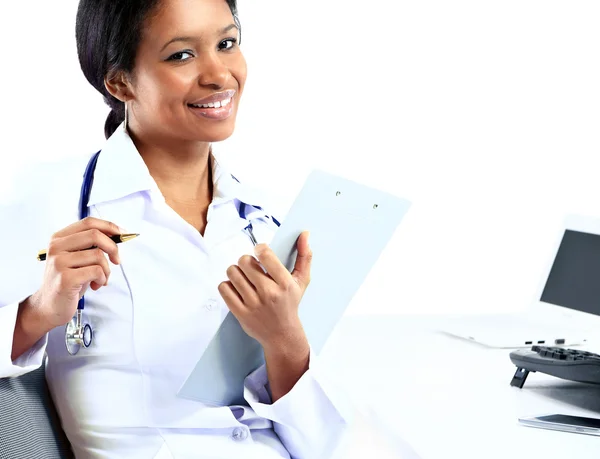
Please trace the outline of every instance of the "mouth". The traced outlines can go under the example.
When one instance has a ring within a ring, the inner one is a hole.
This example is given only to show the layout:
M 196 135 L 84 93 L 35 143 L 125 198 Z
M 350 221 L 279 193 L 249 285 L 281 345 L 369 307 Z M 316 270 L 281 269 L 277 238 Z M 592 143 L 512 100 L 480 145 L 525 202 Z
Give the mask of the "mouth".
M 228 98 L 221 101 L 206 103 L 208 104 L 189 104 L 190 107 L 197 108 L 220 108 L 228 106 L 232 101 L 232 98 Z
M 226 119 L 233 114 L 235 90 L 229 90 L 211 95 L 211 96 L 187 105 L 198 117 L 220 120 Z

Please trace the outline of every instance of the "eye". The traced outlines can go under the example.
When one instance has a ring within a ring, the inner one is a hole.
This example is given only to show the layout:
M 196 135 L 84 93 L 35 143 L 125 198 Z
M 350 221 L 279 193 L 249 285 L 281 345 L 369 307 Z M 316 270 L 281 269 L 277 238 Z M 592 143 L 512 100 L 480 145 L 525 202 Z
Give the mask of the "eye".
M 180 51 L 170 56 L 167 60 L 172 61 L 185 61 L 194 56 L 192 54 L 190 51 Z
M 236 38 L 230 38 L 224 40 L 219 43 L 219 49 L 222 50 L 228 50 L 234 48 L 238 41 Z

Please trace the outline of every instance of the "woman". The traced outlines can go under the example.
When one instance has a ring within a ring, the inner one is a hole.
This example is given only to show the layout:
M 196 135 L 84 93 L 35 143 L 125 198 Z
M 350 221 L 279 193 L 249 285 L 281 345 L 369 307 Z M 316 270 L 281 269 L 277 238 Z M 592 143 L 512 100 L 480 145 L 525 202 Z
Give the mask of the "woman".
M 247 210 L 251 208 L 253 236 L 265 243 L 276 227 L 261 209 L 259 195 L 224 172 L 211 153 L 210 145 L 231 136 L 246 77 L 246 65 L 239 47 L 240 26 L 234 0 L 81 0 L 75 29 L 79 56 L 84 75 L 112 107 L 105 126 L 107 141 L 92 167 L 89 158 L 60 166 L 60 171 L 44 171 L 44 190 L 36 188 L 11 208 L 4 209 L 3 221 L 23 221 L 20 240 L 8 247 L 0 271 L 2 278 L 12 280 L 0 288 L 0 323 L 11 332 L 0 336 L 0 377 L 19 375 L 40 366 L 44 351 L 48 353 L 47 380 L 65 430 L 77 457 L 88 458 L 314 458 L 329 457 L 347 424 L 318 372 L 298 316 L 298 304 L 309 282 L 311 254 L 306 232 L 298 239 L 298 262 L 290 274 L 264 243 L 256 246 L 244 230 L 248 225 Z M 212 408 L 176 395 L 229 311 L 237 318 L 246 333 L 261 343 L 267 363 L 246 378 L 243 389 L 247 404 Z M 70 322 L 85 292 L 84 318 L 93 326 L 93 343 L 71 356 L 65 345 L 65 325 Z M 78 210 L 82 175 L 86 165 L 93 168 L 93 183 L 84 209 L 91 215 L 82 220 Z M 140 238 L 117 245 L 110 237 L 127 231 L 140 232 Z M 32 248 L 48 247 L 45 263 L 33 261 Z

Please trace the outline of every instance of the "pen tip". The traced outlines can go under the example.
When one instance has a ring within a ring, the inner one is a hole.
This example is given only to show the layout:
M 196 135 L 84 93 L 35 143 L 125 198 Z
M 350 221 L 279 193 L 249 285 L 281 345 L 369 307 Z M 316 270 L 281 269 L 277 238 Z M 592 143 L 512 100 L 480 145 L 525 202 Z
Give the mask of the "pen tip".
M 139 236 L 139 233 L 130 233 L 126 234 L 123 234 L 119 236 L 121 242 L 126 242 L 135 238 Z

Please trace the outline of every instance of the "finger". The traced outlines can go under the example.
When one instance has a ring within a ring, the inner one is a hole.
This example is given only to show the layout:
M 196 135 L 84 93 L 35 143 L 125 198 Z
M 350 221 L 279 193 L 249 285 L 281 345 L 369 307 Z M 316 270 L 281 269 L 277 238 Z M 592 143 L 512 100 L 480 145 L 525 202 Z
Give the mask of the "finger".
M 96 228 L 77 233 L 52 241 L 48 250 L 49 256 L 63 252 L 68 252 L 81 251 L 96 247 L 108 254 L 111 261 L 115 264 L 119 264 L 120 260 L 118 248 L 118 245 L 108 236 L 100 230 Z
M 295 265 L 291 274 L 298 284 L 304 288 L 306 288 L 310 282 L 310 274 L 313 254 L 308 241 L 309 239 L 309 232 L 305 231 L 299 237 L 297 243 L 297 255 Z
M 56 268 L 60 271 L 67 269 L 76 269 L 96 265 L 100 267 L 104 273 L 106 279 L 104 285 L 105 285 L 110 275 L 110 268 L 104 252 L 98 248 L 99 249 L 86 250 L 84 251 L 70 252 L 63 254 L 55 261 Z
M 103 286 L 93 281 L 92 282 L 88 284 L 84 284 L 81 289 L 80 293 L 80 297 L 84 296 L 88 288 L 90 288 L 95 291 L 101 288 Z
M 218 290 L 229 309 L 235 315 L 243 310 L 244 306 L 243 301 L 241 297 L 231 282 L 232 281 L 225 281 L 218 285 Z
M 267 287 L 266 283 L 276 283 L 269 274 L 265 273 L 262 267 L 256 258 L 247 255 L 240 258 L 238 262 L 238 267 L 253 286 L 256 291 L 259 291 L 265 287 Z
M 112 222 L 91 217 L 87 217 L 74 223 L 55 233 L 53 237 L 60 238 L 91 229 L 97 229 L 110 236 L 118 234 L 123 234 L 125 231 Z
M 258 296 L 255 287 L 248 279 L 239 266 L 233 265 L 227 269 L 227 275 L 233 286 L 240 296 L 246 306 L 257 303 L 258 301 Z
M 287 285 L 291 277 L 290 273 L 284 265 L 280 261 L 272 250 L 268 245 L 262 243 L 255 246 L 255 254 L 258 260 L 272 278 L 278 285 L 283 286 Z
M 66 274 L 67 281 L 62 281 L 68 284 L 63 287 L 74 288 L 84 286 L 93 282 L 99 285 L 105 285 L 107 280 L 107 279 L 103 270 L 98 264 L 81 268 L 69 270 Z
M 95 291 L 96 291 L 105 286 L 108 284 L 102 285 L 101 285 L 95 282 L 91 282 L 90 284 L 83 287 L 81 292 L 81 296 L 83 296 L 88 287 Z

